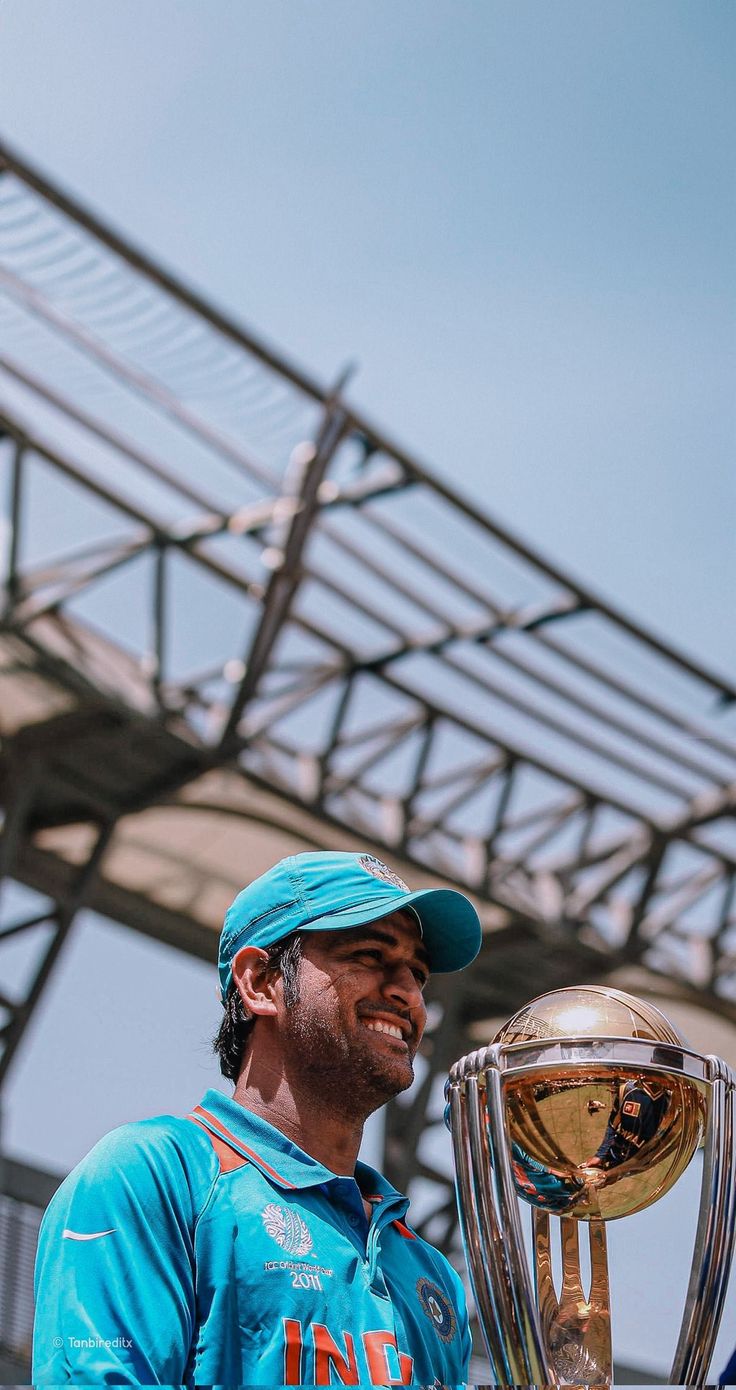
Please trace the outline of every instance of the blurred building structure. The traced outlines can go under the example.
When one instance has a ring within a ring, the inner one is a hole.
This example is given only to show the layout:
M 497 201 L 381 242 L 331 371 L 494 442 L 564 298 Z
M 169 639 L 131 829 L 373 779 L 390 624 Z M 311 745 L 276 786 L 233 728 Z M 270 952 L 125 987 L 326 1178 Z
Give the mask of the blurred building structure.
M 6 1156 L 0 1156 L 0 1384 L 26 1384 L 30 1379 L 30 1350 L 33 1320 L 33 1269 L 38 1231 L 42 1214 L 61 1179 L 44 1171 L 12 1160 Z
M 532 992 L 584 979 L 635 988 L 676 1015 L 680 1004 L 735 1022 L 736 683 L 656 637 L 524 544 L 353 409 L 346 395 L 349 374 L 324 387 L 127 242 L 0 146 L 0 461 L 6 494 L 0 635 L 0 876 L 31 888 L 44 906 L 29 917 L 0 917 L 0 1087 L 82 906 L 206 961 L 214 959 L 222 914 L 237 889 L 282 855 L 308 848 L 370 848 L 416 887 L 442 880 L 471 894 L 484 922 L 484 948 L 472 973 L 433 982 L 427 1040 L 416 1087 L 388 1110 L 385 1169 L 400 1188 L 422 1184 L 420 1229 L 448 1250 L 456 1236 L 450 1176 L 435 1165 L 431 1135 L 442 1122 L 442 1085 L 451 1061 L 482 1042 Z M 6 1161 L 0 1261 L 24 1215 L 19 1175 Z M 22 939 L 36 944 L 23 982 L 3 974 L 3 951 Z M 20 1326 L 2 1304 L 0 1339 Z

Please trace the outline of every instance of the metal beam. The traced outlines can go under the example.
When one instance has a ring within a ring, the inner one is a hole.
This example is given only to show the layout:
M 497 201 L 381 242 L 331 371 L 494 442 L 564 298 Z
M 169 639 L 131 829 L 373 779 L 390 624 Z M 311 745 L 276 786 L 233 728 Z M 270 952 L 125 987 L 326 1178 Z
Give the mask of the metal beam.
M 337 404 L 345 379 L 344 375 L 335 388 L 334 399 L 328 403 L 315 446 L 302 455 L 291 479 L 287 473 L 287 486 L 283 494 L 286 515 L 285 534 L 264 597 L 261 618 L 245 660 L 245 673 L 232 703 L 222 738 L 222 751 L 237 747 L 237 730 L 243 711 L 254 696 L 290 610 L 301 579 L 302 558 L 319 504 L 319 489 L 346 427 L 345 411 Z
M 22 998 L 5 1001 L 9 1014 L 9 1019 L 0 1030 L 0 1089 L 32 1016 L 38 1005 L 72 927 L 75 916 L 88 895 L 106 849 L 113 829 L 112 823 L 101 827 L 94 847 L 85 865 L 77 871 L 71 892 L 46 919 L 52 928 L 51 938 L 41 951 L 31 980 Z M 0 948 L 12 933 L 0 933 Z M 23 924 L 25 928 L 38 925 L 37 918 Z

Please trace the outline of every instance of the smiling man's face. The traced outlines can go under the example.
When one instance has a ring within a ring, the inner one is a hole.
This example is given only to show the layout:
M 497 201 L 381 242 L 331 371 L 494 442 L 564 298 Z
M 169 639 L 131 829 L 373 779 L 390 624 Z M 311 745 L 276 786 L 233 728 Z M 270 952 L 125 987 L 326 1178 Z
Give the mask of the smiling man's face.
M 299 1001 L 290 1007 L 282 1006 L 279 1029 L 288 1053 L 289 1072 L 298 1074 L 301 1082 L 311 1076 L 324 1098 L 328 1092 L 341 1109 L 347 1107 L 363 1117 L 411 1084 L 413 1077 L 413 1061 L 427 1017 L 422 993 L 430 972 L 417 921 L 410 912 L 401 911 L 355 930 L 305 933 L 299 979 Z

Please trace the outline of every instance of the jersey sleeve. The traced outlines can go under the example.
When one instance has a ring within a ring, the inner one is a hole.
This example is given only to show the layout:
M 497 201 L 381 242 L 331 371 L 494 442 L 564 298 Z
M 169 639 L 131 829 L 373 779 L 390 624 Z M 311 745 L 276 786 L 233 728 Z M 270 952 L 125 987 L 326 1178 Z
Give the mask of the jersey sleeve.
M 458 1383 L 465 1385 L 469 1380 L 469 1365 L 472 1352 L 472 1340 L 465 1292 L 461 1279 L 450 1266 L 450 1271 L 456 1288 L 455 1303 L 458 1320 L 458 1348 L 459 1370 Z
M 39 1385 L 68 1383 L 181 1384 L 186 1380 L 195 1318 L 194 1233 L 198 1210 L 207 1193 L 205 1168 L 193 1179 L 176 1126 L 183 1122 L 148 1121 L 122 1127 L 104 1138 L 61 1185 L 45 1214 L 40 1230 L 35 1279 L 36 1314 L 33 1351 L 33 1381 Z
M 462 1279 L 446 1257 L 439 1251 L 423 1242 L 425 1249 L 429 1252 L 435 1277 L 439 1276 L 438 1281 L 449 1298 L 457 1320 L 457 1331 L 447 1346 L 447 1364 L 445 1385 L 450 1386 L 466 1386 L 469 1381 L 469 1365 L 472 1352 L 472 1340 L 465 1288 Z

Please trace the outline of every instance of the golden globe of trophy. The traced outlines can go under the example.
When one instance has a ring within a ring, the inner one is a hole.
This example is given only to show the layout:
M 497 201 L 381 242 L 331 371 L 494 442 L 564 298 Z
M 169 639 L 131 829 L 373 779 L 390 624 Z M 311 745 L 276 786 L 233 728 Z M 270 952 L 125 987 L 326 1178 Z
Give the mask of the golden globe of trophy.
M 519 1009 L 488 1046 L 466 1056 L 453 1066 L 447 1085 L 461 1230 L 480 1322 L 496 1384 L 609 1384 L 613 1381 L 606 1222 L 641 1211 L 671 1189 L 701 1144 L 705 1145 L 700 1210 L 688 1291 L 670 1384 L 697 1384 L 705 1381 L 720 1320 L 733 1251 L 734 1229 L 734 1075 L 720 1058 L 695 1054 L 657 1007 L 609 987 L 582 986 L 551 991 Z M 533 1274 L 526 1259 L 517 1195 L 533 1206 Z M 553 1280 L 549 1216 L 559 1218 L 562 1276 L 559 1294 Z M 590 1283 L 585 1291 L 579 1246 L 580 1222 L 589 1233 Z

